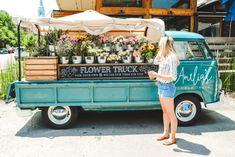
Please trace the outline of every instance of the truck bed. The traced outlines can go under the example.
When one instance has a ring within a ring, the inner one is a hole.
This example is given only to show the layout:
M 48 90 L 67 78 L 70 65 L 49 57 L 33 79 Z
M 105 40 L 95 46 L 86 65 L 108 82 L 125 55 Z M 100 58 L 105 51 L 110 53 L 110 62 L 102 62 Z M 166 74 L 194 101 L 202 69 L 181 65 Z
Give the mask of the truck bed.
M 82 107 L 85 110 L 119 110 L 156 109 L 160 109 L 160 105 L 159 101 L 157 97 L 157 89 L 155 86 L 154 81 L 147 79 L 135 79 L 131 80 L 70 80 L 62 81 L 64 80 L 52 81 L 37 81 L 23 82 L 25 81 L 15 83 L 16 97 L 16 103 L 19 108 L 27 108 L 34 109 L 40 107 L 44 107 L 53 105 L 78 106 Z

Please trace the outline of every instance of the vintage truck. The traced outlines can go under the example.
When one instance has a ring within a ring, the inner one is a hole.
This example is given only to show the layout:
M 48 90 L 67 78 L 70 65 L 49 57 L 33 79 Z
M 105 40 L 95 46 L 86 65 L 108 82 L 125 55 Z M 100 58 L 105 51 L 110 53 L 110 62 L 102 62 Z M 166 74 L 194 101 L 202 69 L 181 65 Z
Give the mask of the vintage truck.
M 78 116 L 79 110 L 111 111 L 144 110 L 157 110 L 161 108 L 158 96 L 158 90 L 153 80 L 149 80 L 147 76 L 147 71 L 144 71 L 146 75 L 144 78 L 132 77 L 122 79 L 118 78 L 95 79 L 69 80 L 63 79 L 52 81 L 16 81 L 9 86 L 6 101 L 15 100 L 17 110 L 25 114 L 31 113 L 33 110 L 38 109 L 42 111 L 42 116 L 45 122 L 52 128 L 67 128 L 76 122 Z M 177 91 L 175 97 L 175 112 L 180 125 L 191 125 L 200 117 L 201 107 L 203 105 L 207 106 L 217 104 L 221 102 L 224 94 L 221 90 L 222 85 L 218 71 L 218 62 L 213 56 L 204 39 L 204 37 L 196 33 L 176 31 L 166 31 L 164 34 L 173 38 L 175 42 L 175 46 L 180 59 L 180 66 L 178 66 L 178 76 L 176 82 Z M 104 74 L 108 71 L 112 71 L 114 75 L 133 73 L 138 72 L 141 67 L 134 64 L 126 65 L 110 64 L 101 65 L 92 67 L 83 66 L 83 72 L 87 74 Z M 92 70 L 92 68 L 96 68 L 96 71 Z

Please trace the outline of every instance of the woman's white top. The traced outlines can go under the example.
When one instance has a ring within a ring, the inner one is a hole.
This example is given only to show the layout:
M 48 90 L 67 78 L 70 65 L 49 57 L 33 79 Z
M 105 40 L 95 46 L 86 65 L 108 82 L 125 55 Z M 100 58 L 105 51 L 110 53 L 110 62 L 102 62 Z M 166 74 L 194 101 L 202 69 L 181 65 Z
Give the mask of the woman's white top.
M 173 78 L 173 80 L 169 80 L 167 81 L 160 78 L 155 79 L 163 83 L 167 83 L 175 81 L 177 78 L 177 68 L 178 64 L 177 57 L 174 53 L 170 53 L 169 55 L 162 59 L 161 59 L 158 57 L 157 56 L 154 60 L 154 64 L 159 64 L 158 74 L 161 75 L 165 76 L 169 76 Z

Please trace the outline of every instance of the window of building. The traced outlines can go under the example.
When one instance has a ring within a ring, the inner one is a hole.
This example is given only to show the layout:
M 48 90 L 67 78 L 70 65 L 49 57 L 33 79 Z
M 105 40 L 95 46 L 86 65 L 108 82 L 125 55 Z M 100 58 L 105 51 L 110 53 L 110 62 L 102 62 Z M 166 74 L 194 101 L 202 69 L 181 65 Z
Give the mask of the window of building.
M 189 9 L 190 7 L 190 0 L 167 0 L 167 3 L 166 0 L 152 0 L 152 7 L 155 8 L 178 8 Z
M 176 16 L 163 16 L 159 17 L 155 17 L 158 18 L 162 19 L 165 23 L 165 29 L 168 30 L 175 30 L 179 31 L 183 30 L 185 31 L 189 31 L 190 17 Z
M 142 0 L 103 0 L 102 5 L 103 3 L 103 7 L 143 7 L 143 5 Z

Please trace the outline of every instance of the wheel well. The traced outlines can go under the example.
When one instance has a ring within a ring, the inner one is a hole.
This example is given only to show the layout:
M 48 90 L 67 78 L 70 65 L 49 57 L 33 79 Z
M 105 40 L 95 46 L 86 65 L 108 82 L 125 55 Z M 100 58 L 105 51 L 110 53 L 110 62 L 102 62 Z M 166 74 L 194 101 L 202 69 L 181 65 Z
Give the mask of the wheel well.
M 188 97 L 186 96 L 192 96 L 197 98 L 197 100 L 198 98 L 200 102 L 203 102 L 203 100 L 201 96 L 197 94 L 193 93 L 186 93 L 178 95 L 175 99 L 179 98 L 180 97 L 186 97 L 184 96 Z

